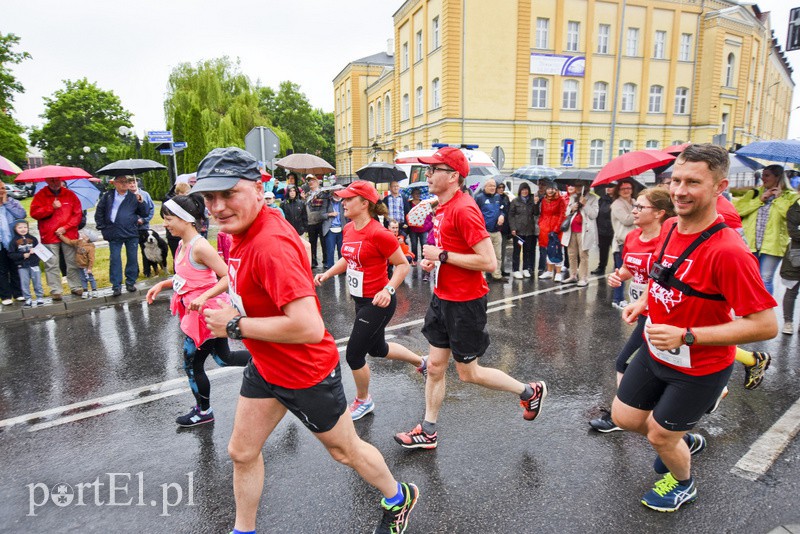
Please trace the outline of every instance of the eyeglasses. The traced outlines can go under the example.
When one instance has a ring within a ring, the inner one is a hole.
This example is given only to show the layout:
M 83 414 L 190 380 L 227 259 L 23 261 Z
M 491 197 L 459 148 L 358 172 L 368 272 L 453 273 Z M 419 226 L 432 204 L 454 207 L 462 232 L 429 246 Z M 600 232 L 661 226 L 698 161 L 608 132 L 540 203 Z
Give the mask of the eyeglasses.
M 438 167 L 428 166 L 424 169 L 425 174 L 433 174 L 437 171 L 449 172 L 453 172 L 454 170 L 449 168 L 443 167 Z
M 654 207 L 652 206 L 645 206 L 638 204 L 634 204 L 632 208 L 634 210 L 640 211 L 643 210 L 647 209 L 651 209 Z

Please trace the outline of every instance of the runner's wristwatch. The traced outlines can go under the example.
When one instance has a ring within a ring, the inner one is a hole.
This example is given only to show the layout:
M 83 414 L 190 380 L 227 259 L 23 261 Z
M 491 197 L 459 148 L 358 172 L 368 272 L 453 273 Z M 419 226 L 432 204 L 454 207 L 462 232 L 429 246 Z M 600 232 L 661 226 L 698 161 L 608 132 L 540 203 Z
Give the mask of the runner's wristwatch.
M 382 289 L 384 289 L 391 295 L 395 295 L 396 291 L 394 287 L 388 284 Z
M 440 263 L 444 264 L 447 262 L 448 258 L 448 251 L 443 251 L 445 250 L 441 251 L 439 255 L 439 259 Z
M 688 346 L 692 346 L 696 341 L 696 337 L 692 331 L 691 332 L 691 328 L 687 328 L 683 336 L 683 342 Z
M 235 317 L 228 322 L 226 326 L 226 331 L 228 338 L 236 340 L 244 339 L 239 326 L 240 319 L 243 319 L 241 315 Z

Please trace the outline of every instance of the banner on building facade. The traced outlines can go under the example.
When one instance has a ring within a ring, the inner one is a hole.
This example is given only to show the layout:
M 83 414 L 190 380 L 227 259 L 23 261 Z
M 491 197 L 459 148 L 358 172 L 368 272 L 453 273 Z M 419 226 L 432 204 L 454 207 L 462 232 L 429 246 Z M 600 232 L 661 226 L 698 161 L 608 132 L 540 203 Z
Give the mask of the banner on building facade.
M 530 69 L 530 73 L 534 74 L 555 75 L 579 77 L 584 77 L 586 56 L 574 56 L 554 54 L 545 54 L 531 53 Z

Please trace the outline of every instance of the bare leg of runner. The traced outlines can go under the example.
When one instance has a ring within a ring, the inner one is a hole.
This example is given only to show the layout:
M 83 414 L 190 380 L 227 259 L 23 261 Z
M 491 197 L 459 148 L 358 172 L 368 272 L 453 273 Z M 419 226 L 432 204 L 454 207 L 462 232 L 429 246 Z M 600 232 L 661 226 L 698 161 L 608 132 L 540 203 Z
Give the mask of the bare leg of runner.
M 458 371 L 459 377 L 463 382 L 474 383 L 493 390 L 513 392 L 520 396 L 525 390 L 525 385 L 500 370 L 493 368 L 479 366 L 477 360 L 472 360 L 470 363 L 464 363 L 456 362 L 456 370 Z
M 428 377 L 425 387 L 425 397 L 426 403 L 425 420 L 434 423 L 437 421 L 439 412 L 444 398 L 446 387 L 445 378 L 445 374 L 450 361 L 451 351 L 448 349 L 437 348 L 430 345 L 429 351 L 428 366 Z

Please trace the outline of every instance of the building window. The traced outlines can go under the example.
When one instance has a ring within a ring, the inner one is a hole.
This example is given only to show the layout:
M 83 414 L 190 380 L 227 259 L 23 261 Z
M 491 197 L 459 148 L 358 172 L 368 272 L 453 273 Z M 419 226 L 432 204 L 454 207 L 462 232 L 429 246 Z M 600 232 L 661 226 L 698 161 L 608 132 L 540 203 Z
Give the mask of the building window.
M 545 18 L 537 18 L 536 26 L 536 30 L 535 47 L 542 49 L 547 49 L 548 47 L 549 19 Z
M 578 82 L 575 80 L 565 80 L 563 86 L 562 108 L 572 110 L 577 109 L 577 104 Z
M 682 61 L 690 61 L 692 34 L 683 33 L 681 35 L 679 55 L 679 59 Z
M 610 29 L 610 25 L 606 24 L 600 24 L 598 31 L 598 38 L 597 53 L 604 54 L 608 54 L 609 52 Z
M 370 105 L 368 113 L 368 133 L 369 131 L 368 137 L 373 138 L 375 134 L 374 113 L 374 107 Z
M 566 51 L 578 51 L 579 47 L 579 33 L 580 23 L 576 21 L 568 21 L 567 34 Z
M 547 107 L 548 80 L 544 78 L 536 78 L 533 80 L 532 99 L 532 108 L 543 109 Z
M 662 113 L 662 106 L 663 86 L 658 85 L 654 85 L 650 87 L 648 110 L 649 113 Z
M 658 149 L 659 147 L 659 141 L 657 140 L 648 140 L 646 143 L 645 148 L 648 149 Z
M 432 21 L 431 35 L 432 37 L 432 50 L 439 48 L 439 17 L 435 17 Z
M 689 88 L 681 87 L 676 88 L 675 104 L 674 113 L 682 115 L 687 113 L 688 89 Z
M 348 140 L 350 142 L 352 142 L 352 130 L 351 123 L 348 123 L 346 131 Z
M 420 61 L 423 57 L 423 38 L 421 30 L 416 33 L 416 52 L 415 61 Z
M 409 60 L 408 53 L 409 55 L 408 47 L 408 43 L 404 42 L 402 46 L 402 69 L 407 69 L 409 65 Z
M 653 57 L 656 59 L 665 59 L 666 35 L 666 31 L 656 31 L 655 33 Z
M 638 54 L 639 28 L 628 28 L 627 34 L 626 49 L 626 56 L 637 56 Z
M 545 139 L 537 138 L 531 140 L 530 145 L 530 164 L 543 166 L 545 161 Z
M 351 93 L 349 89 L 347 89 L 346 95 L 346 99 L 347 101 L 346 103 L 348 110 L 351 106 Z
M 626 139 L 621 139 L 619 145 L 618 156 L 632 151 L 633 144 L 632 140 Z
M 636 85 L 632 83 L 627 83 L 623 85 L 622 94 L 621 110 L 624 111 L 631 112 L 635 110 L 636 89 Z
M 341 101 L 341 97 L 340 95 L 337 99 L 336 109 L 337 113 L 338 114 L 342 112 Z
M 423 148 L 423 144 L 422 142 L 418 142 L 416 145 L 416 149 L 418 150 L 422 150 Z
M 432 82 L 432 109 L 436 109 L 441 107 L 440 94 L 440 82 L 439 78 L 435 78 Z
M 391 132 L 391 100 L 388 94 L 384 98 L 385 104 L 384 109 L 385 117 L 384 121 L 385 133 L 390 134 Z
M 376 121 L 375 128 L 376 135 L 379 136 L 382 131 L 381 126 L 381 121 L 383 116 L 382 113 L 382 102 L 379 97 L 377 103 L 377 108 L 375 118 Z
M 590 166 L 602 166 L 604 158 L 604 141 L 600 139 L 596 139 L 591 141 L 590 145 L 589 162 Z
M 402 103 L 401 120 L 408 120 L 410 112 L 409 96 L 407 93 L 402 96 Z
M 726 71 L 725 86 L 730 87 L 734 87 L 735 56 L 733 53 L 729 53 L 727 57 Z
M 605 82 L 596 82 L 594 85 L 593 100 L 592 109 L 596 111 L 605 111 L 607 108 L 607 104 L 608 84 Z
M 423 112 L 423 87 L 419 86 L 416 90 L 415 101 L 415 115 L 421 115 Z
M 683 140 L 673 140 L 672 143 L 673 146 L 675 146 L 683 144 Z

